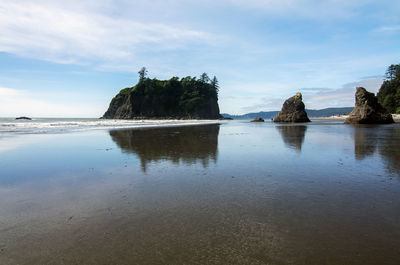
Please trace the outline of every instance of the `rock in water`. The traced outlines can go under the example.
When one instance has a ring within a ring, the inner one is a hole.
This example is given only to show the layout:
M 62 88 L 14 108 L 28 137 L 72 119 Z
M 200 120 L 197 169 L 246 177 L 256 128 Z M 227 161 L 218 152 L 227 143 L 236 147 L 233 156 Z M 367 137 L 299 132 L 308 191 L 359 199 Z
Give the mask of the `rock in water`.
M 32 120 L 32 118 L 27 117 L 24 116 L 15 118 L 17 120 Z
M 392 117 L 378 102 L 377 98 L 373 93 L 366 91 L 366 89 L 362 87 L 357 87 L 355 95 L 355 107 L 349 115 L 349 117 L 345 119 L 344 123 L 351 124 L 386 124 L 394 122 Z
M 257 117 L 250 122 L 264 122 L 264 118 L 263 120 L 261 117 Z
M 274 119 L 273 121 L 276 122 L 310 122 L 310 121 L 305 110 L 305 106 L 302 100 L 302 96 L 301 93 L 297 93 L 296 95 L 286 100 L 283 105 L 282 109 Z

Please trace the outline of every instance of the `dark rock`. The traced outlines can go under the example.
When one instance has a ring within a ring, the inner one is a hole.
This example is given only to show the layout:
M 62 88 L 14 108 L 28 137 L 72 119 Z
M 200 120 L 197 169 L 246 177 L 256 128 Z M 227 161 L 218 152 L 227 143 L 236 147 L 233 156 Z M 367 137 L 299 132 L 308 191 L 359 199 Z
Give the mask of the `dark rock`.
M 365 88 L 361 87 L 357 87 L 355 95 L 355 107 L 349 115 L 349 117 L 345 119 L 344 123 L 351 124 L 386 124 L 394 122 L 392 117 L 378 102 L 378 100 L 374 93 L 368 92 Z
M 16 120 L 32 120 L 32 118 L 27 117 L 23 116 L 21 117 L 17 117 Z
M 301 93 L 297 93 L 296 95 L 286 100 L 283 105 L 282 109 L 274 119 L 273 121 L 276 122 L 310 122 L 310 121 L 305 110 L 305 106 L 302 100 L 302 96 Z
M 264 118 L 263 120 L 261 117 L 257 117 L 250 122 L 264 122 Z
M 121 90 L 112 100 L 107 111 L 105 113 L 102 118 L 107 119 L 217 119 L 221 118 L 218 102 L 218 95 L 215 87 L 208 83 L 188 77 L 183 79 L 173 78 L 169 80 L 145 79 L 139 82 L 136 86 Z
M 119 93 L 114 97 L 110 103 L 108 110 L 107 110 L 102 118 L 109 119 L 128 119 L 133 118 L 132 108 L 132 104 L 130 104 L 130 96 L 129 94 Z

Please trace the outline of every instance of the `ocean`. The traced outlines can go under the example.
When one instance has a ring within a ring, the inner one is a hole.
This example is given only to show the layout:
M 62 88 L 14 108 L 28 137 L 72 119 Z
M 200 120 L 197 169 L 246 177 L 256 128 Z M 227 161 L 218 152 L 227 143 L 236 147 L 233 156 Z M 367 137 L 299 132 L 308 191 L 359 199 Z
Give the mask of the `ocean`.
M 37 133 L 53 133 L 100 129 L 133 128 L 155 127 L 159 127 L 183 125 L 210 124 L 219 122 L 212 120 L 134 120 L 114 120 L 108 119 L 86 118 L 32 118 L 32 120 L 17 120 L 14 118 L 0 118 L 0 134 L 7 134 L 11 135 L 14 134 Z

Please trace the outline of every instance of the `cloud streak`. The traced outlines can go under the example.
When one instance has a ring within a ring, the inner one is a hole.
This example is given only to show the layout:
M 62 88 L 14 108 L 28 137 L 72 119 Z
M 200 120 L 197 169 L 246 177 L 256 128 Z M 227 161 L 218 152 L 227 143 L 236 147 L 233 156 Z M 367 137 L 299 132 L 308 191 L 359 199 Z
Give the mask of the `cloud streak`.
M 111 64 L 134 61 L 138 53 L 180 49 L 190 43 L 201 43 L 205 45 L 211 44 L 213 39 L 218 37 L 206 32 L 158 23 L 146 23 L 124 18 L 117 18 L 97 12 L 67 9 L 49 4 L 41 5 L 30 2 L 19 3 L 21 2 L 1 1 L 0 10 L 0 51 L 15 54 L 19 56 L 51 61 L 61 63 L 87 64 L 91 62 L 106 63 Z
M 318 0 L 282 0 L 278 1 L 272 0 L 225 0 L 242 8 L 247 8 L 257 10 L 260 12 L 265 12 L 273 16 L 295 16 L 299 18 L 323 20 L 329 20 L 333 18 L 349 18 L 357 16 L 359 13 L 357 9 L 372 3 L 372 0 L 326 0 L 322 1 Z
M 400 25 L 392 25 L 390 26 L 383 26 L 378 28 L 374 30 L 374 32 L 381 33 L 395 33 L 400 31 Z
M 383 81 L 381 78 L 372 78 L 370 79 L 365 79 L 358 81 L 344 84 L 341 88 L 333 89 L 335 88 L 324 88 L 302 89 L 303 93 L 303 98 L 308 108 L 317 109 L 332 107 L 347 107 L 354 106 L 355 101 L 354 96 L 356 87 L 362 87 L 366 88 L 369 92 L 377 93 Z

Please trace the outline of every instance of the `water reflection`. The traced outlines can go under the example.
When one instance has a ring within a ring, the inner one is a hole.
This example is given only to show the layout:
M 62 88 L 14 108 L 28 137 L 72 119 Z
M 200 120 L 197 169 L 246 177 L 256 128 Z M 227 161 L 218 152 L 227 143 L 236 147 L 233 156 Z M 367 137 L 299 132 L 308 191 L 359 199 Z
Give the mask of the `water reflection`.
M 32 144 L 0 153 L 0 264 L 311 264 L 352 265 L 400 264 L 400 195 L 400 179 L 386 182 L 388 165 L 399 173 L 400 124 L 374 127 L 354 127 L 342 124 L 316 123 L 303 127 L 298 125 L 278 126 L 266 123 L 261 126 L 251 126 L 247 123 L 233 121 L 222 125 L 139 130 L 109 131 L 98 130 L 65 134 L 49 134 L 29 136 Z M 137 164 L 140 158 L 144 167 L 151 161 L 163 160 L 152 164 L 147 175 L 122 166 L 128 157 Z M 103 150 L 116 145 L 120 146 L 112 151 Z M 293 155 L 291 147 L 302 152 Z M 13 185 L 1 185 L 11 180 Z M 364 161 L 355 161 L 355 155 Z M 302 145 L 306 129 L 307 138 Z M 202 164 L 211 166 L 203 170 Z M 211 164 L 218 159 L 218 166 Z M 197 163 L 188 166 L 184 163 Z
M 285 143 L 289 148 L 297 150 L 299 152 L 301 151 L 302 145 L 304 141 L 305 135 L 307 128 L 307 126 L 301 125 L 288 125 L 286 126 L 276 126 L 276 128 L 279 132 L 281 134 L 282 138 Z
M 378 138 L 380 131 L 379 126 L 371 125 L 353 125 L 354 130 L 353 134 L 354 144 L 354 148 L 355 158 L 358 160 L 362 160 L 365 158 L 374 154 L 377 148 L 378 144 Z
M 400 127 L 396 125 L 378 126 L 359 125 L 357 126 L 353 126 L 353 132 L 355 156 L 356 160 L 361 160 L 367 157 L 375 155 L 379 155 L 387 166 L 389 171 L 394 172 L 400 175 Z
M 130 153 L 137 154 L 141 162 L 142 171 L 146 172 L 147 164 L 153 161 L 169 160 L 176 164 L 182 162 L 186 164 L 191 164 L 201 162 L 204 168 L 208 167 L 210 160 L 216 162 L 217 160 L 219 125 L 206 125 L 202 126 L 167 127 L 154 129 L 111 130 L 109 133 L 112 139 L 123 151 Z

